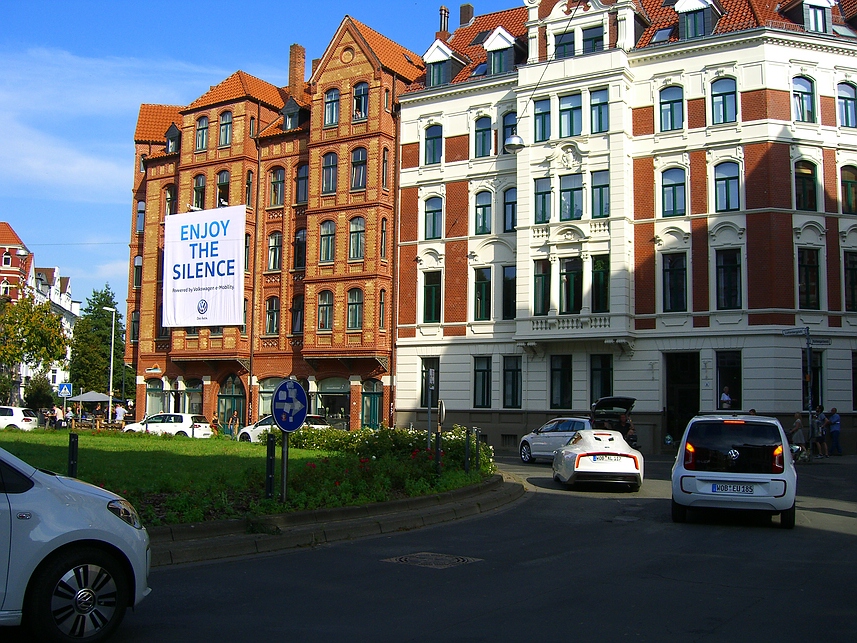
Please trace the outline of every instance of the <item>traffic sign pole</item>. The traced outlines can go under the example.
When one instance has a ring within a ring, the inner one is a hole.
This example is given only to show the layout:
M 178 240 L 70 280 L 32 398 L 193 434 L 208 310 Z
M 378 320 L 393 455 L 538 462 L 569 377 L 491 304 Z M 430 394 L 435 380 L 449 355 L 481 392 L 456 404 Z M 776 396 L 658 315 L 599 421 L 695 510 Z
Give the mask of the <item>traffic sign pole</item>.
M 285 503 L 287 499 L 288 458 L 289 442 L 289 434 L 302 426 L 306 418 L 308 410 L 308 400 L 305 391 L 296 379 L 286 379 L 274 391 L 272 399 L 272 416 L 275 423 L 281 430 L 283 434 L 281 472 L 281 502 Z

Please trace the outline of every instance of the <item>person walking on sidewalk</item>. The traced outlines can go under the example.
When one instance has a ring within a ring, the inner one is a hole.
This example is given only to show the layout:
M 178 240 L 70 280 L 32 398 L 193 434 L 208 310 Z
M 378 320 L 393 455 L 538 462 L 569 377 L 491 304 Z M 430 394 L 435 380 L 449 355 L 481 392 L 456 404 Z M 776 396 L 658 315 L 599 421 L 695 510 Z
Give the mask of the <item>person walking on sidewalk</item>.
M 817 458 L 822 458 L 829 457 L 826 439 L 828 420 L 824 414 L 822 405 L 818 405 L 817 410 L 817 424 L 814 437 L 818 453 Z
M 229 437 L 234 439 L 238 432 L 240 427 L 239 428 L 240 421 L 237 410 L 234 410 L 232 415 L 227 422 L 226 433 Z
M 827 427 L 829 431 L 831 439 L 830 454 L 839 456 L 843 455 L 843 453 L 840 442 L 841 419 L 835 407 L 831 409 L 830 414 L 827 419 Z

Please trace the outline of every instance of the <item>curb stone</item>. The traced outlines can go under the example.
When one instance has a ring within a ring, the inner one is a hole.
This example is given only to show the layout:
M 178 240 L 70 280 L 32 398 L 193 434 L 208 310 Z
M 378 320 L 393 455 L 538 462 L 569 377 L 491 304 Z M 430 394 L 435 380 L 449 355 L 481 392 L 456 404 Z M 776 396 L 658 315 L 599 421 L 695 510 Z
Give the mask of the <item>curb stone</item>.
M 433 495 L 358 506 L 299 512 L 287 514 L 149 528 L 152 567 L 220 559 L 308 546 L 414 529 L 489 512 L 516 500 L 526 493 L 524 487 L 519 481 L 497 474 L 483 482 L 469 487 Z

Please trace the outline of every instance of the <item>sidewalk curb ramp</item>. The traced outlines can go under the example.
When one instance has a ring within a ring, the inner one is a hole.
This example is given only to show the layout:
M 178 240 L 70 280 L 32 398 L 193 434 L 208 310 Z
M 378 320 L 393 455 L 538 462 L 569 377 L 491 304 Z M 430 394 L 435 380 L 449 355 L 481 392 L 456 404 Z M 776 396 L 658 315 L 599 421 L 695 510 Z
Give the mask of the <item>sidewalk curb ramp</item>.
M 438 494 L 364 505 L 228 520 L 203 522 L 150 528 L 151 567 L 155 567 L 272 552 L 289 548 L 302 547 L 414 529 L 489 512 L 517 500 L 525 493 L 524 485 L 510 477 L 497 474 L 479 484 Z

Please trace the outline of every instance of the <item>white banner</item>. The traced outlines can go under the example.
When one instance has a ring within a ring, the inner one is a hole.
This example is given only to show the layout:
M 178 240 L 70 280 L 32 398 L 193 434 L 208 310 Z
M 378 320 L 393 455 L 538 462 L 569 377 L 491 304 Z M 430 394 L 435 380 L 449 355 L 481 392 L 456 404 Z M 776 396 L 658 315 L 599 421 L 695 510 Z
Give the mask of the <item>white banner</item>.
M 244 324 L 244 247 L 246 207 L 242 205 L 166 216 L 165 221 L 163 327 L 218 326 L 239 326 Z

